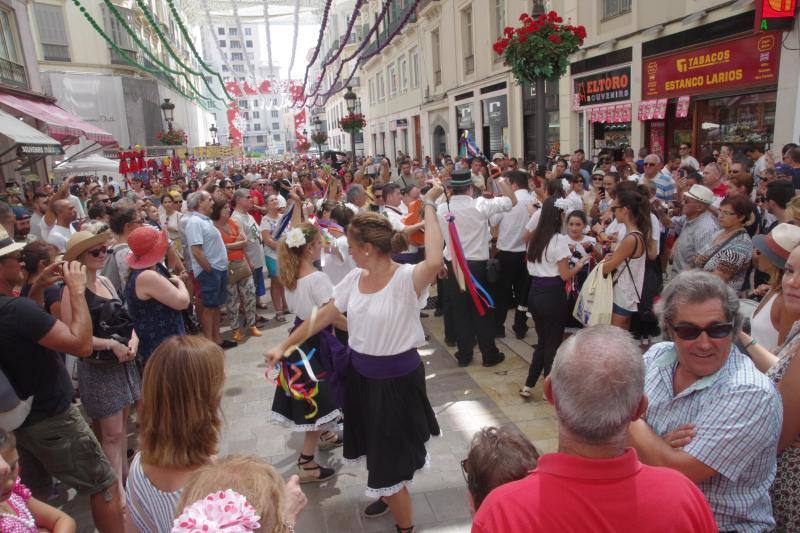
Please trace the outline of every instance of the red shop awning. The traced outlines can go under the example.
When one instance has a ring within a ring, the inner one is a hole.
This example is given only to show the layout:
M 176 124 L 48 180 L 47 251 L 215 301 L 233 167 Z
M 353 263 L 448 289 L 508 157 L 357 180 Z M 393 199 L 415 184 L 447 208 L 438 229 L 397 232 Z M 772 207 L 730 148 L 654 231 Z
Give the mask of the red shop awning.
M 88 140 L 97 142 L 104 146 L 116 144 L 114 137 L 109 133 L 54 104 L 23 97 L 7 93 L 0 93 L 0 102 L 24 114 L 34 117 L 39 120 L 46 123 L 49 135 L 64 144 L 74 144 L 79 136 L 85 136 Z

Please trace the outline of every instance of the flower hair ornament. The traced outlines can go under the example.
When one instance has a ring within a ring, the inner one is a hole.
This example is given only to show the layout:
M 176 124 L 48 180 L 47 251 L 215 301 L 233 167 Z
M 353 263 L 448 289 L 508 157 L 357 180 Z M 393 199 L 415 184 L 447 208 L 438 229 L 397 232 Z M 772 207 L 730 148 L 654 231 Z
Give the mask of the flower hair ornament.
M 261 527 L 259 521 L 260 517 L 246 500 L 244 496 L 230 489 L 213 493 L 185 508 L 181 515 L 173 523 L 172 533 L 208 533 L 221 531 L 225 533 L 244 533 L 255 530 Z
M 293 228 L 287 233 L 286 240 L 286 244 L 291 248 L 299 248 L 307 243 L 305 235 L 301 228 Z
M 559 198 L 555 200 L 554 205 L 557 208 L 561 211 L 566 212 L 569 207 L 570 203 L 564 198 Z

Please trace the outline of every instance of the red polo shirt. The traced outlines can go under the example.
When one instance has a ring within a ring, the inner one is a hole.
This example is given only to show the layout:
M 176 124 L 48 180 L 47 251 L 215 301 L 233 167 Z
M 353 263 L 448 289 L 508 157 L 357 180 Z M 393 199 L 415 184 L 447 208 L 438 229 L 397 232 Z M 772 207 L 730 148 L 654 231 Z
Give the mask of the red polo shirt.
M 537 469 L 523 479 L 503 485 L 493 490 L 483 503 L 475 517 L 471 533 L 560 532 L 605 532 L 614 533 L 622 531 L 664 533 L 671 532 L 700 533 L 717 531 L 715 520 L 706 499 L 696 485 L 679 472 L 671 469 L 647 466 L 639 462 L 635 450 L 627 449 L 623 455 L 612 459 L 591 459 L 560 453 L 548 454 L 539 458 Z
M 721 182 L 718 186 L 711 190 L 716 197 L 724 198 L 727 196 L 728 190 L 728 186 L 725 182 Z
M 254 188 L 250 188 L 250 193 L 252 201 L 252 206 L 262 206 L 265 204 L 265 200 L 263 194 L 259 191 Z M 257 224 L 260 224 L 263 215 L 258 209 L 252 208 L 250 212 Z

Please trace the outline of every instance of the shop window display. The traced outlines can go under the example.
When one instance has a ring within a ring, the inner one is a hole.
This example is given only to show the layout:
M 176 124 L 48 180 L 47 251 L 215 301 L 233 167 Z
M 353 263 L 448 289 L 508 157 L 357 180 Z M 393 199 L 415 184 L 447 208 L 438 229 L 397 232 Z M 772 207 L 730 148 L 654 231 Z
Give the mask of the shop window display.
M 776 92 L 764 92 L 704 100 L 697 103 L 700 147 L 701 153 L 711 153 L 715 150 L 719 150 L 722 145 L 727 145 L 734 151 L 742 149 L 749 144 L 755 144 L 762 147 L 771 145 L 773 139 L 776 105 Z

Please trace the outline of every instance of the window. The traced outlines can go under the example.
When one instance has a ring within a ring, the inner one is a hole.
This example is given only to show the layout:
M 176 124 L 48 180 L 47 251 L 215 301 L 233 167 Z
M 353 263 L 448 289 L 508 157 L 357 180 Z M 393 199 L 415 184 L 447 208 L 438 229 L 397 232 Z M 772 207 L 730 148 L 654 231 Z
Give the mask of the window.
M 397 80 L 397 75 L 395 63 L 391 63 L 387 70 L 387 77 L 389 84 L 389 94 L 390 98 L 396 96 L 398 87 Z
M 238 106 L 241 108 L 248 108 L 248 104 L 247 100 L 241 100 L 238 102 Z
M 254 61 L 254 54 L 249 52 L 246 55 L 248 60 L 250 61 Z
M 272 129 L 275 130 L 279 130 L 280 128 L 280 127 L 279 123 L 275 122 L 273 122 L 272 125 Z
M 505 0 L 494 0 L 494 3 L 492 17 L 492 32 L 491 41 L 493 42 L 502 36 L 505 25 Z M 502 56 L 492 53 L 495 62 L 498 62 L 502 60 Z
M 408 88 L 408 61 L 405 54 L 398 60 L 399 68 L 399 77 L 400 89 L 401 93 L 405 93 Z
M 246 43 L 246 47 L 249 48 L 253 48 L 253 41 L 251 40 L 247 40 Z
M 131 58 L 138 59 L 138 54 L 130 36 L 120 22 L 113 16 L 104 4 L 103 9 L 104 23 L 106 31 L 116 45 L 126 51 Z M 130 10 L 122 7 L 117 7 L 117 9 L 123 16 L 130 26 L 134 24 L 134 17 Z M 126 60 L 111 47 L 111 64 L 127 64 Z
M 626 13 L 631 11 L 631 0 L 603 0 L 603 20 L 610 18 Z
M 245 111 L 246 112 L 242 112 L 242 116 L 245 120 L 249 120 L 249 112 Z
M 224 40 L 219 40 L 219 47 L 224 48 L 226 47 L 226 41 Z
M 374 92 L 375 90 L 375 86 L 374 79 L 370 79 L 368 82 L 369 90 L 369 104 L 373 104 L 375 100 L 375 96 Z
M 259 143 L 264 143 L 265 141 L 265 139 L 263 135 L 257 135 L 256 138 L 256 142 Z
M 229 69 L 228 69 L 227 65 L 223 64 L 222 67 L 222 71 L 224 72 L 228 72 Z
M 27 80 L 25 68 L 18 51 L 19 49 L 16 38 L 16 25 L 13 12 L 0 8 L 0 81 L 11 84 L 16 86 L 27 87 Z
M 248 122 L 246 125 L 246 131 L 251 131 L 251 126 Z
M 438 29 L 431 31 L 431 45 L 434 87 L 442 84 L 442 78 L 440 56 L 440 43 L 439 30 Z
M 377 98 L 378 102 L 383 102 L 385 98 L 385 93 L 384 76 L 383 72 L 379 72 L 376 76 L 377 94 Z
M 261 129 L 261 124 L 259 123 L 254 123 L 253 126 L 254 131 L 260 131 Z M 255 117 L 256 112 L 255 114 L 254 112 L 254 118 L 258 118 L 257 117 Z
M 280 134 L 273 134 L 272 139 L 273 137 L 273 141 L 277 141 L 279 142 L 281 141 L 281 137 Z
M 278 110 L 273 109 L 272 111 L 271 109 L 271 117 L 274 118 L 279 118 L 279 114 Z
M 64 20 L 64 14 L 61 6 L 37 3 L 34 3 L 34 11 L 44 59 L 52 61 L 70 61 L 69 49 L 67 35 Z
M 235 72 L 244 72 L 244 66 L 239 64 L 236 64 L 232 66 L 232 70 Z
M 244 33 L 246 36 L 250 36 L 252 33 L 252 28 L 248 27 L 245 27 L 244 29 Z
M 420 83 L 419 76 L 419 55 L 418 50 L 416 47 L 411 50 L 410 54 L 411 72 L 411 88 L 418 88 Z
M 231 36 L 235 36 L 238 34 L 237 29 L 238 28 L 229 28 L 228 33 Z
M 218 35 L 225 35 L 225 28 L 223 27 L 217 27 Z
M 241 48 L 241 42 L 239 41 L 230 40 L 230 47 L 233 48 Z
M 273 107 L 277 107 L 278 105 L 278 101 L 277 99 L 273 99 L 272 101 L 272 105 Z
M 243 61 L 243 54 L 241 53 L 231 53 L 231 60 L 236 61 Z
M 472 9 L 469 7 L 461 12 L 462 42 L 463 55 L 464 73 L 466 75 L 474 73 L 474 54 L 472 32 Z
M 254 111 L 253 114 L 253 118 L 256 119 L 260 119 L 260 112 L 258 111 Z M 257 105 L 254 101 L 254 107 L 257 107 Z

